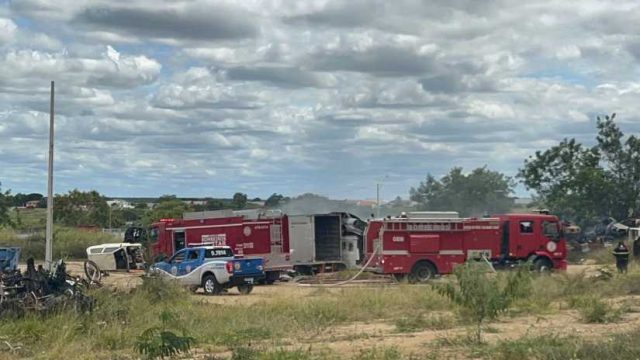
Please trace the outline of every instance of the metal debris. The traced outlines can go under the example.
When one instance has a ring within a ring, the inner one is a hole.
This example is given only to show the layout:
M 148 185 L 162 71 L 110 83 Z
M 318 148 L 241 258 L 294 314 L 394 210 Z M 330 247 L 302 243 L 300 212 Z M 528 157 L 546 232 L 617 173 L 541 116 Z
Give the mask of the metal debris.
M 50 271 L 45 270 L 42 265 L 35 267 L 34 259 L 30 258 L 27 262 L 27 270 L 23 273 L 18 269 L 0 272 L 0 317 L 21 317 L 30 312 L 48 312 L 63 309 L 70 308 L 77 312 L 86 312 L 91 311 L 95 301 L 85 293 L 89 288 L 99 285 L 78 277 L 73 277 L 66 272 L 66 264 L 61 260 L 55 262 Z

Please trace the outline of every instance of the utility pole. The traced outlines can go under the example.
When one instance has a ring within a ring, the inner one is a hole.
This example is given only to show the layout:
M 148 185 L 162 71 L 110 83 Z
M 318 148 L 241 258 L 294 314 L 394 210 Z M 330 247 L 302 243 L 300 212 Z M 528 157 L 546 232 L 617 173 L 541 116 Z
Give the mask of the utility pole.
M 380 182 L 376 183 L 376 190 L 377 194 L 376 199 L 376 217 L 379 218 L 380 218 Z
M 383 181 L 389 177 L 390 176 L 386 175 L 380 179 L 376 182 L 376 217 L 379 218 L 380 218 L 380 189 Z
M 46 268 L 50 269 L 52 265 L 52 260 L 53 214 L 53 172 L 54 150 L 54 81 L 51 81 L 51 86 L 50 113 L 49 146 L 48 169 L 48 182 L 47 205 L 46 241 L 45 246 L 45 264 Z

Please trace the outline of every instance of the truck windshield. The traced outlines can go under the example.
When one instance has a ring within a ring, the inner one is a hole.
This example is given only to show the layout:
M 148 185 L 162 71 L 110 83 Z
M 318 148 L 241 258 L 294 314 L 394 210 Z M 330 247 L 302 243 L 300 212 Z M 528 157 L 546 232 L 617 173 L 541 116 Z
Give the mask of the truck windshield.
M 229 257 L 233 257 L 233 253 L 232 253 L 231 249 L 225 248 L 221 248 L 219 249 L 206 249 L 205 252 L 205 258 L 212 258 Z
M 558 240 L 560 237 L 560 233 L 558 228 L 558 224 L 556 222 L 544 221 L 542 225 L 543 225 L 543 234 L 547 237 L 554 240 Z

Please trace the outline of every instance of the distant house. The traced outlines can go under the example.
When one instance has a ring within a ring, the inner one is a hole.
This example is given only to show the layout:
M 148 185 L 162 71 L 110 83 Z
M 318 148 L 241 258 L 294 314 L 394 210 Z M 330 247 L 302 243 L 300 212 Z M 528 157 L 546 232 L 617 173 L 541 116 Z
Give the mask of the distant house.
M 131 209 L 135 207 L 132 204 L 125 200 L 119 199 L 111 199 L 113 200 L 108 200 L 107 203 L 110 207 L 114 208 L 127 209 Z
M 202 206 L 206 205 L 207 201 L 208 200 L 183 200 L 184 203 L 191 206 L 195 206 L 199 205 Z
M 359 206 L 372 207 L 372 208 L 378 205 L 376 200 L 358 200 L 357 202 L 356 200 L 356 205 Z M 385 203 L 381 200 L 380 203 L 381 205 Z
M 525 206 L 530 204 L 534 201 L 533 200 L 532 198 L 515 198 L 514 200 L 514 204 L 517 205 Z
M 38 207 L 40 203 L 40 200 L 30 200 L 32 201 L 27 201 L 25 204 L 25 208 L 29 209 L 33 209 Z

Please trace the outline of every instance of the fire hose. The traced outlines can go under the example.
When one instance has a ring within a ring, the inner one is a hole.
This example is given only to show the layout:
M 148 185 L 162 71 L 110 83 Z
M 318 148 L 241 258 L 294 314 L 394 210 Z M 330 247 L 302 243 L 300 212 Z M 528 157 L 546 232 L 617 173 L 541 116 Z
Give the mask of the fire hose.
M 357 273 L 349 279 L 337 283 L 331 284 L 297 284 L 297 286 L 304 287 L 329 287 L 345 285 L 353 281 L 365 271 L 365 270 L 370 264 L 376 255 L 378 255 L 379 249 L 379 245 L 371 255 L 367 262 L 363 265 Z

